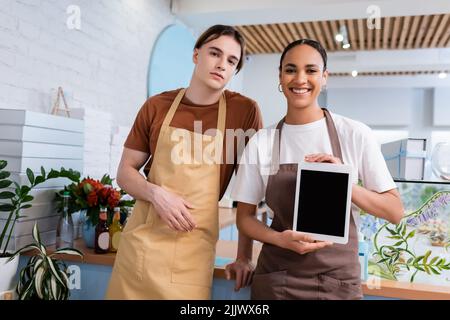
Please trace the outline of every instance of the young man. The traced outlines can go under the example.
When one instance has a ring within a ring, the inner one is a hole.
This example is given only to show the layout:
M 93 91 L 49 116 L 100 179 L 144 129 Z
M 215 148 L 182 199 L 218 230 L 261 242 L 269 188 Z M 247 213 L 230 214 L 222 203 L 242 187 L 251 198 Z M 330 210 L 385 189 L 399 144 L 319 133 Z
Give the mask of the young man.
M 237 93 L 223 90 L 227 83 L 242 68 L 245 48 L 244 39 L 232 26 L 216 25 L 204 32 L 198 39 L 193 53 L 194 71 L 188 88 L 165 92 L 149 98 L 141 108 L 126 142 L 117 176 L 117 183 L 137 200 L 133 213 L 123 232 L 107 294 L 108 299 L 210 299 L 215 256 L 215 247 L 218 236 L 218 202 L 224 193 L 236 166 L 238 139 L 226 139 L 225 130 L 257 130 L 263 126 L 256 102 Z M 240 281 L 250 279 L 251 270 L 248 261 L 238 261 L 228 266 L 227 272 L 234 272 Z M 241 251 L 249 247 L 249 239 L 240 239 Z M 140 174 L 139 169 L 150 159 L 144 170 L 147 180 Z

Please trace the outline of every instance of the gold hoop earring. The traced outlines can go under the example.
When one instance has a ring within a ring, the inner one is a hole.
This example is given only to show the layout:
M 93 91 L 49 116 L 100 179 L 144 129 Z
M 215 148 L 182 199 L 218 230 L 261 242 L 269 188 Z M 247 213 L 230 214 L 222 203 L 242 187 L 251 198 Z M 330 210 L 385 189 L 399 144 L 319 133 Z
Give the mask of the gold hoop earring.
M 278 91 L 281 92 L 283 92 L 281 83 L 279 83 L 278 87 Z

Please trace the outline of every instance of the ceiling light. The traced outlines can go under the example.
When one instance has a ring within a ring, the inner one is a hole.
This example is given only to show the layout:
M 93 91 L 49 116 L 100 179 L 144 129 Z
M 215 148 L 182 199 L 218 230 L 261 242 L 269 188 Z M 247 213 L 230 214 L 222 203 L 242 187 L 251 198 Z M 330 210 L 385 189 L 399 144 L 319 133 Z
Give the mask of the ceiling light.
M 339 29 L 339 33 L 335 36 L 336 41 L 341 42 L 342 42 L 342 48 L 346 49 L 350 48 L 350 44 L 349 42 L 347 30 L 345 25 L 341 25 Z
M 447 73 L 445 72 L 440 72 L 438 75 L 439 78 L 441 79 L 445 79 L 447 77 Z
M 353 70 L 351 73 L 352 77 L 356 77 L 358 75 L 358 71 L 357 70 Z

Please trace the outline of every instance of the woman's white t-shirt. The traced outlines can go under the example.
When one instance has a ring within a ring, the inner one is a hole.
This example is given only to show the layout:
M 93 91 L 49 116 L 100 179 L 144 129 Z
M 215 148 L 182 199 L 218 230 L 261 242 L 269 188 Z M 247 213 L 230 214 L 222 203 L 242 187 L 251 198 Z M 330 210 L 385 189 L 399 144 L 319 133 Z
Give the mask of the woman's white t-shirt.
M 337 114 L 331 113 L 339 139 L 344 163 L 353 167 L 353 183 L 357 184 L 359 178 L 363 185 L 366 189 L 380 193 L 397 188 L 389 172 L 377 141 L 370 128 L 362 123 Z M 239 167 L 231 196 L 233 200 L 257 205 L 264 199 L 269 175 L 271 174 L 273 140 L 279 135 L 276 131 L 276 125 L 267 128 L 259 130 L 250 140 L 239 163 Z M 325 117 L 317 121 L 302 125 L 292 125 L 284 124 L 281 135 L 280 150 L 280 164 L 303 162 L 306 155 L 317 153 L 333 154 L 325 119 Z M 352 212 L 357 224 L 359 210 L 353 203 Z M 326 200 L 326 189 L 323 195 Z

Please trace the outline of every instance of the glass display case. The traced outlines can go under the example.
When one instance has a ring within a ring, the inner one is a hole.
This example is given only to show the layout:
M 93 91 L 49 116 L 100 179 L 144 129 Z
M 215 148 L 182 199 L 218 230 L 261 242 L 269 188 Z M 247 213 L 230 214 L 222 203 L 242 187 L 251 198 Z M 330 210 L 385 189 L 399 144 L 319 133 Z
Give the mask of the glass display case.
M 369 244 L 370 249 L 369 260 L 369 274 L 383 279 L 446 286 L 450 287 L 450 183 L 433 181 L 395 180 L 402 198 L 405 210 L 405 216 L 399 225 L 395 225 L 361 212 L 360 230 Z

